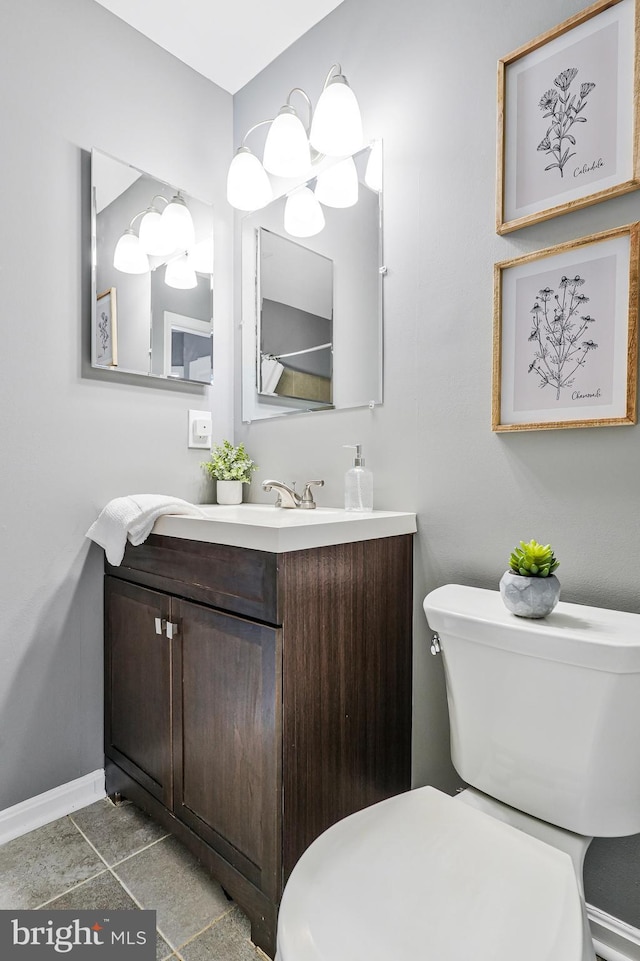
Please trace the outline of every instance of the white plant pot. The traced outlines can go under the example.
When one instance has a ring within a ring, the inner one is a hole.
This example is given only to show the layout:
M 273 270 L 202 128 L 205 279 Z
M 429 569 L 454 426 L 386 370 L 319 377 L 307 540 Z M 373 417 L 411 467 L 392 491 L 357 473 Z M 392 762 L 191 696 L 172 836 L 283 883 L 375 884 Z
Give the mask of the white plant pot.
M 217 503 L 220 505 L 237 505 L 242 503 L 242 498 L 243 494 L 242 490 L 243 484 L 241 481 L 227 480 L 217 480 L 216 485 L 216 491 Z
M 554 573 L 545 578 L 521 576 L 507 569 L 500 581 L 500 591 L 504 604 L 510 612 L 517 616 L 532 618 L 542 618 L 549 614 L 555 607 L 559 599 L 561 587 L 560 583 Z

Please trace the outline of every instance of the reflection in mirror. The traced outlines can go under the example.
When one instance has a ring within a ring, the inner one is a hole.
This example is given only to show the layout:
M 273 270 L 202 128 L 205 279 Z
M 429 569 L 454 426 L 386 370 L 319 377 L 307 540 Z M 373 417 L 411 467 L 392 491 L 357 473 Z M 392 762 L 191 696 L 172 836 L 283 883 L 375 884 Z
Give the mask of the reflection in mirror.
M 321 210 L 322 228 L 312 236 L 300 236 L 305 226 L 296 220 L 293 237 L 287 230 L 295 222 L 287 212 L 289 197 L 283 196 L 242 220 L 242 345 L 243 421 L 249 421 L 302 411 L 363 406 L 382 403 L 382 255 L 380 166 L 373 179 L 371 159 L 381 165 L 381 146 L 379 141 L 353 156 L 357 179 L 356 202 L 349 206 L 337 206 L 341 201 L 327 189 L 332 178 L 321 175 L 345 163 L 325 161 L 307 187 L 305 199 L 321 185 L 321 204 L 314 195 L 310 202 Z M 289 196 L 301 195 L 298 187 Z
M 260 362 L 258 371 L 259 393 L 332 404 L 333 263 L 330 259 L 261 227 L 258 238 L 259 246 L 260 310 L 258 319 L 259 327 Z
M 93 268 L 92 366 L 101 368 L 208 384 L 212 381 L 212 323 L 213 221 L 211 205 L 184 194 L 179 190 L 95 149 L 92 153 L 92 220 L 94 259 Z

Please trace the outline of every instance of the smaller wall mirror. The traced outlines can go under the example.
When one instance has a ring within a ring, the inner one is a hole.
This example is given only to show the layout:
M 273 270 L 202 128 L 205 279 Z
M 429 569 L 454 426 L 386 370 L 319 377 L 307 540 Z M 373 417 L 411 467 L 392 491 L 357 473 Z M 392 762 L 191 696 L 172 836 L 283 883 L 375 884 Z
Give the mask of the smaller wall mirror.
M 213 359 L 213 288 L 213 218 L 211 205 L 190 196 L 179 189 L 94 149 L 92 153 L 92 239 L 93 243 L 91 365 L 102 369 L 207 384 L 212 383 Z
M 300 236 L 288 212 L 288 198 L 302 189 L 298 187 L 242 220 L 242 413 L 244 422 L 304 411 L 348 408 L 382 403 L 382 247 L 381 142 L 377 142 L 347 159 L 356 185 L 347 205 L 339 206 L 328 194 L 322 175 L 346 162 L 325 160 L 305 188 L 313 193 L 315 210 L 322 209 L 322 227 L 310 236 Z

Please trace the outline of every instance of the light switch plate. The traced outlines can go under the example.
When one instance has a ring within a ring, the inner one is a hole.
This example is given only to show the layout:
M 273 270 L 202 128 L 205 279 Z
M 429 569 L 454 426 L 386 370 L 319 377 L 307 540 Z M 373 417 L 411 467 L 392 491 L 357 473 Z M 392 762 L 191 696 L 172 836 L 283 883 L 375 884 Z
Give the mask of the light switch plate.
M 188 410 L 188 448 L 211 450 L 212 424 L 212 416 L 210 411 L 194 410 Z

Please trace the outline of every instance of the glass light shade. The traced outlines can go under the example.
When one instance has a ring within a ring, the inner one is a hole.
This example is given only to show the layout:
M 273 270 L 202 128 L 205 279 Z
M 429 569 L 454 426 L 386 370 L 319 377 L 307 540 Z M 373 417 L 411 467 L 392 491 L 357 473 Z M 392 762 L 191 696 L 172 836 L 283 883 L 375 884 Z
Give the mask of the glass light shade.
M 188 256 L 192 269 L 198 273 L 209 274 L 213 273 L 214 248 L 213 233 L 211 235 L 195 244 L 188 252 Z
M 269 127 L 264 149 L 263 164 L 265 170 L 278 177 L 308 179 L 311 172 L 311 160 L 309 143 L 303 123 L 291 107 L 284 106 Z
M 382 164 L 382 141 L 376 140 L 372 145 L 366 167 L 364 179 L 367 186 L 376 192 L 382 191 L 382 179 L 383 175 Z
M 363 130 L 360 112 L 356 97 L 344 78 L 344 77 L 333 79 L 323 91 L 318 101 L 313 117 L 310 134 L 311 145 L 320 153 L 331 156 L 349 156 L 363 147 Z
M 345 160 L 339 162 L 321 172 L 318 176 L 315 191 L 315 195 L 318 201 L 326 206 L 337 208 L 346 208 L 357 204 L 359 186 L 357 170 L 353 158 L 349 157 Z
M 185 250 L 193 246 L 195 239 L 195 232 L 192 217 L 183 199 L 177 194 L 165 208 L 162 214 L 162 219 L 166 235 L 172 245 L 172 250 L 180 249 Z
M 142 218 L 139 229 L 139 240 L 141 248 L 148 254 L 155 256 L 164 256 L 174 251 L 176 246 L 168 235 L 165 224 L 159 211 L 151 206 Z
M 139 238 L 134 234 L 133 230 L 128 228 L 118 241 L 114 253 L 113 265 L 116 269 L 122 272 L 132 274 L 142 274 L 148 272 L 150 269 L 149 261 L 146 253 L 142 249 L 139 242 Z
M 187 256 L 181 256 L 167 264 L 165 271 L 165 283 L 169 286 L 178 289 L 191 289 L 197 286 L 197 279 L 196 274 Z
M 268 175 L 257 157 L 247 147 L 240 147 L 230 165 L 227 178 L 227 200 L 234 208 L 245 211 L 251 211 L 259 209 L 270 203 L 273 198 L 273 191 Z
M 284 230 L 292 236 L 301 237 L 310 237 L 320 232 L 325 227 L 325 218 L 321 207 L 312 190 L 305 186 L 296 190 L 288 196 L 285 206 L 284 215 Z

